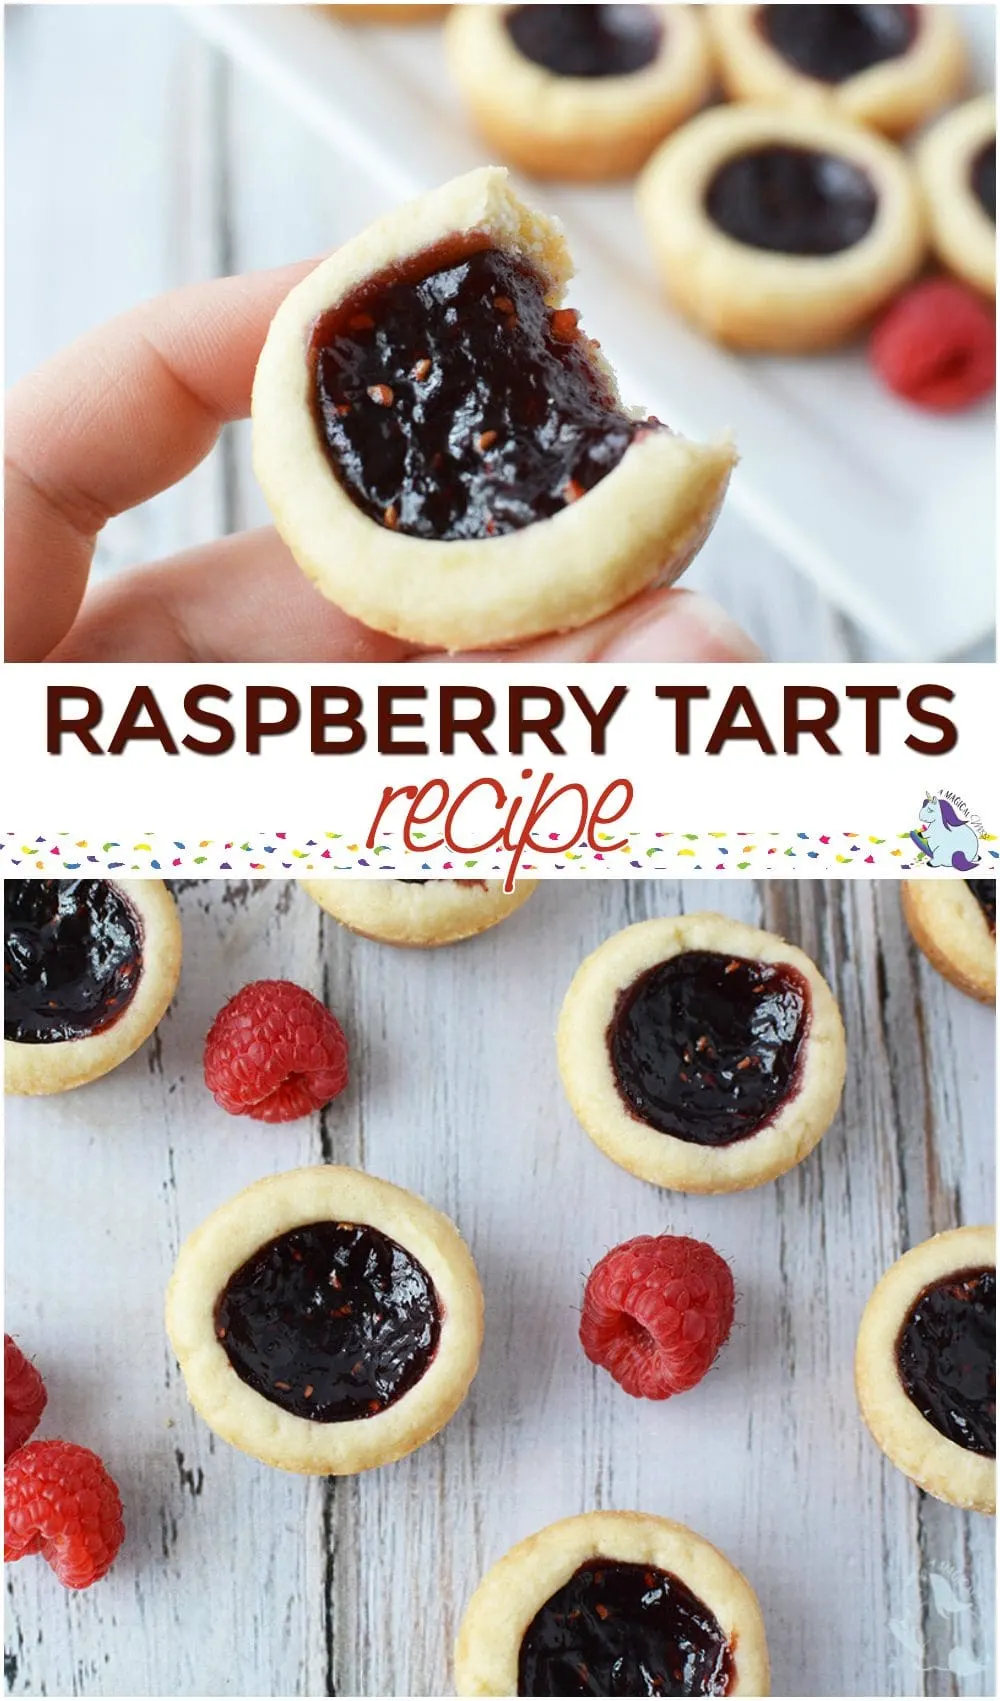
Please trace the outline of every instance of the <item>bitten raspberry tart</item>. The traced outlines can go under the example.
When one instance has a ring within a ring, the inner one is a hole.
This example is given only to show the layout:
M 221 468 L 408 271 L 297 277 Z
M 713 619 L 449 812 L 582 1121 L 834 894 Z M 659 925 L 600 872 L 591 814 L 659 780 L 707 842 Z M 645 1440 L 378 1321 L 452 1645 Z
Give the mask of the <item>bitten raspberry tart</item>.
M 220 1437 L 268 1465 L 303 1474 L 349 1475 L 399 1459 L 430 1440 L 457 1411 L 477 1370 L 483 1327 L 483 1298 L 472 1257 L 451 1221 L 411 1193 L 346 1166 L 317 1166 L 263 1179 L 222 1205 L 184 1242 L 168 1289 L 165 1322 L 194 1407 Z
M 857 1342 L 855 1372 L 858 1398 L 865 1423 L 889 1461 L 929 1493 L 956 1506 L 995 1513 L 996 1345 L 995 1292 L 995 1231 L 992 1226 L 965 1227 L 941 1233 L 906 1252 L 881 1279 L 864 1310 Z
M 916 169 L 925 200 L 931 244 L 938 258 L 948 269 L 988 297 L 995 294 L 996 260 L 996 123 L 994 96 L 985 94 L 953 110 L 931 127 L 919 141 L 915 155 Z
M 947 7 L 931 5 L 776 5 L 713 5 L 707 8 L 719 74 L 731 99 L 831 112 L 896 137 L 901 136 L 959 95 L 968 72 L 962 33 Z
M 589 622 L 655 581 L 675 580 L 703 542 L 720 506 L 735 456 L 729 443 L 701 447 L 623 409 L 611 370 L 561 299 L 572 265 L 559 226 L 518 201 L 500 168 L 484 168 L 461 177 L 379 221 L 327 259 L 286 297 L 270 327 L 253 385 L 254 465 L 279 531 L 301 567 L 325 594 L 368 625 L 423 645 L 488 648 Z
M 845 1074 L 845 1046 L 842 1020 L 831 991 L 808 956 L 779 937 L 717 914 L 707 912 L 640 922 L 611 937 L 581 964 L 564 999 L 557 1032 L 559 1068 L 573 1111 L 592 1140 L 618 1165 L 659 1186 L 694 1193 L 732 1192 L 756 1186 L 791 1169 L 813 1149 L 838 1111 Z
M 456 1691 L 461 1696 L 768 1696 L 769 1666 L 764 1626 L 757 1598 L 747 1581 L 723 1554 L 690 1529 L 660 1517 L 633 1512 L 593 1512 L 554 1523 L 516 1546 L 489 1571 L 470 1600 L 458 1636 L 455 1660 Z
M 455 7 L 444 33 L 451 71 L 480 131 L 505 159 L 539 176 L 598 181 L 627 175 L 638 169 L 658 142 L 707 102 L 714 72 L 699 8 L 656 5 L 531 5 L 511 6 L 466 5 Z
M 914 174 L 903 153 L 880 137 L 833 116 L 751 106 L 730 106 L 702 113 L 658 149 L 640 178 L 637 193 L 639 211 L 669 298 L 688 318 L 717 340 L 741 349 L 793 353 L 827 348 L 848 338 L 917 271 L 925 250 L 924 222 Z
M 353 932 L 392 945 L 414 947 L 437 947 L 466 940 L 504 921 L 526 902 L 539 882 L 521 879 L 513 893 L 505 892 L 501 881 L 404 878 L 384 881 L 302 879 L 300 885 L 331 916 Z
M 5 1091 L 21 1095 L 44 1095 L 74 1088 L 104 1075 L 129 1058 L 150 1037 L 172 1000 L 180 974 L 181 930 L 175 903 L 161 880 L 38 880 L 4 881 Z
M 950 880 L 921 879 L 903 882 L 901 895 L 904 915 L 915 943 L 940 974 L 964 992 L 986 1004 L 996 1001 L 996 879 Z

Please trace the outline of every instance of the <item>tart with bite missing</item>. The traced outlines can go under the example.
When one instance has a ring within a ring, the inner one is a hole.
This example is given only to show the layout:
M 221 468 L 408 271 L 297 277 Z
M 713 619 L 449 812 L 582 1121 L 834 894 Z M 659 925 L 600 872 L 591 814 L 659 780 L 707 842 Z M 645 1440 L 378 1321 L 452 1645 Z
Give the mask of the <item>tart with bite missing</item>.
M 987 94 L 967 102 L 942 118 L 921 137 L 915 153 L 916 169 L 924 197 L 932 247 L 944 267 L 987 296 L 995 295 L 996 261 L 996 124 L 994 96 Z
M 886 140 L 834 116 L 749 106 L 718 107 L 698 116 L 658 149 L 639 180 L 636 203 L 668 297 L 691 321 L 721 343 L 749 351 L 800 353 L 831 347 L 850 337 L 916 273 L 925 253 L 924 220 L 913 171 L 904 154 Z
M 641 922 L 616 934 L 585 959 L 566 994 L 557 1028 L 559 1071 L 573 1111 L 592 1140 L 617 1164 L 654 1185 L 689 1193 L 733 1192 L 757 1186 L 791 1169 L 812 1151 L 837 1113 L 845 1076 L 845 1039 L 838 1004 L 816 967 L 803 952 L 774 934 L 708 912 Z
M 923 954 L 943 976 L 962 991 L 984 1003 L 996 1002 L 996 879 L 935 879 L 929 878 L 902 882 L 901 896 L 903 912 L 912 937 Z
M 192 1404 L 218 1436 L 267 1465 L 302 1474 L 346 1475 L 398 1460 L 435 1436 L 460 1407 L 477 1369 L 483 1330 L 483 1296 L 472 1257 L 452 1222 L 410 1192 L 353 1169 L 333 1165 L 299 1169 L 260 1181 L 222 1205 L 184 1242 L 168 1289 L 165 1322 Z
M 709 534 L 736 458 L 729 442 L 700 446 L 622 408 L 612 372 L 561 297 L 572 267 L 559 227 L 518 200 L 503 170 L 490 167 L 462 176 L 379 221 L 332 255 L 290 293 L 273 320 L 258 364 L 252 402 L 255 469 L 280 533 L 297 561 L 324 594 L 370 626 L 416 643 L 454 649 L 495 647 L 590 622 L 654 582 L 675 580 Z
M 765 1630 L 757 1598 L 746 1579 L 719 1550 L 685 1526 L 646 1513 L 592 1512 L 555 1523 L 515 1546 L 489 1571 L 470 1600 L 459 1631 L 455 1659 L 455 1689 L 461 1696 L 767 1696 L 770 1679 Z
M 892 136 L 901 136 L 954 99 L 961 92 L 967 76 L 967 58 L 960 29 L 948 7 L 937 5 L 780 4 L 776 5 L 712 5 L 706 8 L 720 76 L 729 98 L 807 110 L 827 111 Z
M 712 87 L 713 68 L 699 8 L 674 5 L 466 5 L 455 7 L 445 30 L 450 69 L 480 131 L 502 156 L 535 175 L 575 180 L 604 180 L 631 174 L 639 168 L 659 141 L 706 103 Z
M 175 903 L 161 880 L 9 879 L 4 882 L 5 1089 L 15 1095 L 43 1095 L 65 1091 L 102 1077 L 130 1057 L 151 1036 L 174 996 L 180 972 L 181 928 Z
M 991 1225 L 956 1229 L 937 1235 L 906 1252 L 881 1279 L 864 1310 L 854 1359 L 856 1386 L 863 1419 L 888 1460 L 930 1495 L 960 1507 L 995 1514 L 996 1344 L 995 1289 L 995 1230 Z
M 380 881 L 341 879 L 328 880 L 302 879 L 300 885 L 329 915 L 353 932 L 374 940 L 398 946 L 432 948 L 469 939 L 499 924 L 525 903 L 538 884 L 537 880 L 520 880 L 513 893 L 505 893 L 502 881 L 400 878 Z

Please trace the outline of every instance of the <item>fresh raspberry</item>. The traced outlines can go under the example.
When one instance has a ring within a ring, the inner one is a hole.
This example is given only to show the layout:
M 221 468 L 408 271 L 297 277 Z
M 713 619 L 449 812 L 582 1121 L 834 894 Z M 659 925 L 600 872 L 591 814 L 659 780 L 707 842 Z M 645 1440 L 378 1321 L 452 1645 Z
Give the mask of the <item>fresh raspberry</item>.
M 708 1371 L 729 1335 L 734 1315 L 734 1283 L 729 1265 L 712 1247 L 691 1237 L 667 1236 L 638 1236 L 609 1251 L 594 1267 L 586 1284 L 580 1327 L 581 1343 L 589 1360 L 604 1367 L 628 1394 L 660 1401 L 695 1386 Z
M 4 1421 L 5 1463 L 16 1450 L 24 1445 L 37 1427 L 47 1400 L 46 1390 L 40 1373 L 26 1357 L 11 1336 L 4 1334 Z
M 931 278 L 915 285 L 897 298 L 873 330 L 868 353 L 877 373 L 892 391 L 922 407 L 937 412 L 959 411 L 995 389 L 996 335 L 993 313 L 969 288 L 949 278 Z
M 314 996 L 292 982 L 276 980 L 250 983 L 234 996 L 216 1016 L 206 1040 L 204 1060 L 205 1082 L 220 1106 L 230 1113 L 268 1122 L 284 1122 L 301 1118 L 322 1107 L 344 1090 L 348 1080 L 347 1040 L 337 1020 Z
M 42 1440 L 23 1446 L 5 1466 L 5 1561 L 16 1561 L 30 1554 L 41 1553 L 66 1588 L 87 1588 L 109 1570 L 125 1537 L 121 1500 L 115 1483 L 96 1454 L 86 1448 L 61 1440 Z

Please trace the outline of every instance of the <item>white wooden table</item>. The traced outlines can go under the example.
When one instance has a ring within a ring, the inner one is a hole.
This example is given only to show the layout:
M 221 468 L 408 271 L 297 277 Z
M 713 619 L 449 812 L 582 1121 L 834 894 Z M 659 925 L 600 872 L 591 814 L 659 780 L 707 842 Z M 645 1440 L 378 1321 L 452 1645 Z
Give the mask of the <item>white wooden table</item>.
M 107 1079 L 60 1098 L 8 1101 L 8 1327 L 43 1368 L 51 1398 L 43 1429 L 95 1447 L 122 1484 L 129 1538 L 103 1583 L 75 1597 L 36 1558 L 8 1567 L 7 1685 L 14 1695 L 437 1695 L 450 1692 L 450 1648 L 464 1603 L 483 1570 L 515 1541 L 553 1519 L 592 1507 L 642 1508 L 690 1522 L 745 1570 L 762 1599 L 778 1695 L 991 1695 L 993 1523 L 925 1498 L 883 1459 L 860 1422 L 852 1387 L 852 1349 L 861 1310 L 878 1276 L 904 1248 L 947 1226 L 989 1218 L 993 1193 L 994 1016 L 946 985 L 910 947 L 892 882 L 547 883 L 512 920 L 474 942 L 438 952 L 404 953 L 347 935 L 291 883 L 190 882 L 179 890 L 186 953 L 178 997 L 152 1044 Z M 467 1403 L 441 1436 L 401 1464 L 349 1481 L 304 1480 L 272 1471 L 219 1443 L 189 1407 L 161 1325 L 162 1294 L 180 1241 L 216 1204 L 261 1175 L 321 1159 L 354 1163 L 413 1189 L 454 1216 L 470 1242 L 484 1281 L 488 1320 L 482 1366 Z M 842 1002 L 851 1059 L 842 1113 L 811 1159 L 777 1183 L 743 1195 L 702 1200 L 660 1193 L 612 1166 L 578 1128 L 558 1084 L 552 1032 L 561 998 L 581 957 L 617 927 L 648 915 L 711 906 L 782 931 L 817 958 Z M 738 1292 L 737 1328 L 715 1370 L 696 1390 L 662 1405 L 633 1401 L 584 1359 L 575 1334 L 584 1274 L 608 1247 L 638 1233 L 670 1230 L 707 1238 L 732 1260 Z M 323 1116 L 278 1128 L 230 1118 L 211 1101 L 200 1074 L 203 1037 L 217 1008 L 246 980 L 290 976 L 324 997 L 345 1024 L 353 1054 L 351 1087 Z
M 197 38 L 171 6 L 14 6 L 7 7 L 8 166 L 7 249 L 8 377 L 14 380 L 83 331 L 142 299 L 182 283 L 321 253 L 368 221 L 364 188 L 287 107 Z M 820 592 L 733 512 L 730 504 L 685 582 L 721 600 L 775 660 L 880 660 L 880 648 L 838 615 Z M 230 430 L 210 462 L 182 486 L 109 526 L 101 542 L 99 566 L 104 573 L 269 519 L 250 471 L 246 429 Z M 988 658 L 993 645 L 984 643 L 974 654 Z

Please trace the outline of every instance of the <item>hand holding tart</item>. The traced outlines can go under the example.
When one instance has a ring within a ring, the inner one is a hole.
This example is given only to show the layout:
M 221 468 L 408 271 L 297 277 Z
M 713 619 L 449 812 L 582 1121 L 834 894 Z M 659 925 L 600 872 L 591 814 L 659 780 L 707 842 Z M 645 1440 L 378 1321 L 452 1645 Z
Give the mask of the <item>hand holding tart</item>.
M 491 648 L 588 623 L 656 581 L 668 583 L 681 573 L 712 527 L 735 457 L 729 443 L 701 447 L 622 409 L 612 372 L 561 300 L 572 266 L 558 225 L 519 202 L 500 168 L 483 168 L 453 181 L 379 221 L 332 255 L 290 293 L 272 322 L 259 362 L 253 392 L 254 466 L 279 530 L 299 564 L 324 594 L 371 627 L 430 646 Z
M 329 1164 L 263 1179 L 222 1205 L 184 1242 L 168 1289 L 165 1322 L 194 1407 L 221 1438 L 270 1466 L 304 1474 L 349 1475 L 399 1459 L 431 1439 L 457 1411 L 477 1370 L 482 1334 L 483 1297 L 471 1255 L 451 1221 L 411 1193 L 354 1169 Z
M 5 1087 L 11 1094 L 40 1095 L 65 1091 L 99 1078 L 129 1058 L 150 1037 L 172 1000 L 180 973 L 181 933 L 176 904 L 161 880 L 29 880 L 4 881 Z
M 562 1082 L 575 1114 L 593 1141 L 618 1165 L 659 1186 L 694 1193 L 732 1192 L 756 1186 L 787 1171 L 808 1155 L 836 1115 L 845 1079 L 845 1041 L 839 1009 L 825 981 L 807 955 L 775 935 L 708 912 L 640 922 L 614 935 L 583 961 L 567 993 L 558 1022 L 557 1047 Z

